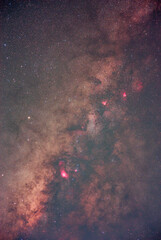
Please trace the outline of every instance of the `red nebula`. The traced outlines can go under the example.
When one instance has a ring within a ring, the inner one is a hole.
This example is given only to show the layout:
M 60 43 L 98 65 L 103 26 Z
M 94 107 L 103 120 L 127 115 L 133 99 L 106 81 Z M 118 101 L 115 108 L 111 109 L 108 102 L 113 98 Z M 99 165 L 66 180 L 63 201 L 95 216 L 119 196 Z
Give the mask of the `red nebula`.
M 62 177 L 67 179 L 69 176 L 65 170 L 63 169 L 59 172 L 61 172 L 61 175 Z
M 103 100 L 102 103 L 102 105 L 106 106 L 107 104 L 107 100 Z
M 67 179 L 69 176 L 67 172 L 65 170 L 65 162 L 64 161 L 60 161 L 59 164 L 60 168 L 60 172 L 61 176 L 62 177 Z
M 122 98 L 126 98 L 127 96 L 126 92 L 123 92 L 122 96 L 124 97 Z

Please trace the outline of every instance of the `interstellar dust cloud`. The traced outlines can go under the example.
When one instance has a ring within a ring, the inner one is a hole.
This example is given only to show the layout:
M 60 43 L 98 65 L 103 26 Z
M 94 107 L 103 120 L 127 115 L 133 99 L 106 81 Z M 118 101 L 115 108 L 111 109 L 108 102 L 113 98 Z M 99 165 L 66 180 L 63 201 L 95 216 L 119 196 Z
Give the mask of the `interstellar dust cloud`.
M 1 126 L 0 149 L 0 240 L 108 240 L 159 240 L 161 236 L 161 219 L 160 208 L 161 204 L 160 173 L 159 123 L 161 119 L 159 111 L 160 91 L 160 49 L 161 33 L 160 28 L 161 18 L 159 1 L 155 0 L 132 1 L 128 0 L 74 1 L 17 1 L 3 5 L 1 10 L 3 36 L 1 40 L 2 68 L 0 119 Z

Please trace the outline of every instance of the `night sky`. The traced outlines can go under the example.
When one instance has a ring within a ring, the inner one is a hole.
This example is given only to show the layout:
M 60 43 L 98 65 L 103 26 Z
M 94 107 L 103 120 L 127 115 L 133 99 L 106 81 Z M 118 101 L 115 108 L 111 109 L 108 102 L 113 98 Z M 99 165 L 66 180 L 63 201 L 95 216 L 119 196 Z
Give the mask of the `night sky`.
M 156 0 L 11 0 L 1 1 L 0 12 L 0 143 L 0 240 L 161 240 L 161 144 L 160 132 L 161 114 L 160 109 L 161 95 L 161 3 Z

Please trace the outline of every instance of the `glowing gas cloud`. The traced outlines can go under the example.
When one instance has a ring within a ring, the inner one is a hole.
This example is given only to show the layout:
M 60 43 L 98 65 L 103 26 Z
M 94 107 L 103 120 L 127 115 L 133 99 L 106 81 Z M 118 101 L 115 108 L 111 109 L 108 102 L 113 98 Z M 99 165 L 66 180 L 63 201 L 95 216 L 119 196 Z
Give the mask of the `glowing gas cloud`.
M 73 1 L 69 0 L 56 1 L 48 0 L 44 1 L 34 0 L 20 1 L 7 1 L 1 6 L 2 31 L 1 46 L 2 58 L 1 65 L 2 73 L 0 85 L 1 92 L 0 117 L 0 240 L 104 240 L 160 240 L 161 221 L 160 206 L 161 193 L 160 188 L 161 169 L 160 164 L 159 130 L 160 116 L 159 106 L 160 100 L 160 46 L 161 38 L 160 23 L 161 9 L 159 1 L 151 0 L 92 0 Z

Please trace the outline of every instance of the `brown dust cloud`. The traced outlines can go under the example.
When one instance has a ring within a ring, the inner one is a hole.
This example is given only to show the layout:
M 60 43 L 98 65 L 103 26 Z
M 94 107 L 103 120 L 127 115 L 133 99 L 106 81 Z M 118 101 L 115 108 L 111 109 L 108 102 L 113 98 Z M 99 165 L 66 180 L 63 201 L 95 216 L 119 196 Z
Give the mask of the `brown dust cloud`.
M 160 108 L 161 70 L 161 6 L 159 1 L 151 0 L 81 0 L 56 0 L 33 0 L 17 1 L 4 1 L 0 8 L 1 22 L 1 47 L 0 114 L 0 240 L 161 240 L 161 198 L 160 123 L 161 119 Z

